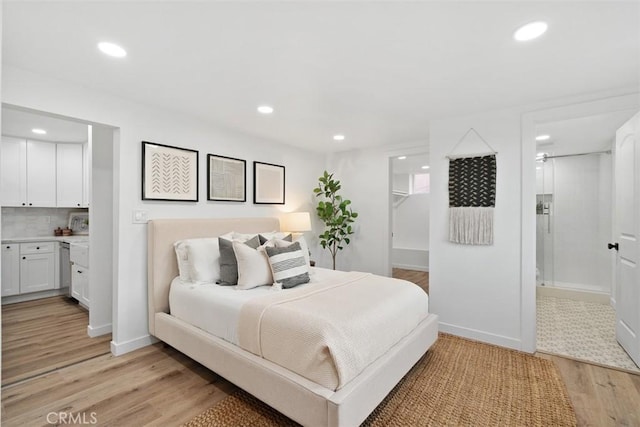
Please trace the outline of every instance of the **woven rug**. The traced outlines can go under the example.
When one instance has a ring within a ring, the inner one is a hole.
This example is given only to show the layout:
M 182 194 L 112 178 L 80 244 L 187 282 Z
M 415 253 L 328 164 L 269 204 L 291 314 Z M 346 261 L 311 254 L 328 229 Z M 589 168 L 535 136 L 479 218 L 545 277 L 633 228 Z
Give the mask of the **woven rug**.
M 389 394 L 362 425 L 367 426 L 576 426 L 576 418 L 564 384 L 553 362 L 523 353 L 494 346 L 475 342 L 440 333 L 438 341 Z M 262 403 L 244 391 L 238 391 L 187 423 L 187 427 L 222 426 L 293 426 L 297 424 L 275 410 Z

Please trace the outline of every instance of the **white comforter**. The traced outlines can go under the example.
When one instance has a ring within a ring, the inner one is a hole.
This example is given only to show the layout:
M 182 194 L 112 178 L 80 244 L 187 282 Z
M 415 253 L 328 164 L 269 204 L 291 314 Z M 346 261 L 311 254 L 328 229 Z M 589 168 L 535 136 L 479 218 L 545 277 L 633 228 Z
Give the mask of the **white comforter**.
M 315 268 L 312 283 L 288 290 L 276 291 L 267 286 L 244 291 L 217 285 L 191 285 L 174 280 L 170 294 L 171 314 L 177 317 L 328 388 L 335 390 L 341 388 L 395 344 L 410 333 L 428 314 L 428 297 L 421 288 L 409 282 L 356 272 L 347 273 Z

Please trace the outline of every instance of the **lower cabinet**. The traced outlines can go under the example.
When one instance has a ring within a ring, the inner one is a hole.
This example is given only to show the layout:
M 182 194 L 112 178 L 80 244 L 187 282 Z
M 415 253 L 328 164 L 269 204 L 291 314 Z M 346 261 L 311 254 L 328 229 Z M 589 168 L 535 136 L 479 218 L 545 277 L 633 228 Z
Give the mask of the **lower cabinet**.
M 20 293 L 20 259 L 19 244 L 2 244 L 2 255 L 1 294 L 2 297 L 16 295 Z
M 58 242 L 31 242 L 27 243 L 2 244 L 2 297 L 57 289 L 59 285 L 58 271 L 56 263 L 58 246 Z

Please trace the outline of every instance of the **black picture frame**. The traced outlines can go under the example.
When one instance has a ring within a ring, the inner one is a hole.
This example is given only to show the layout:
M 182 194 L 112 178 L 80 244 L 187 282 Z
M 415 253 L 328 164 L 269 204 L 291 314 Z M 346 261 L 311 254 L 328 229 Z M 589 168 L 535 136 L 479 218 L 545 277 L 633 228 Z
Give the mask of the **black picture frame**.
M 212 201 L 239 202 L 246 202 L 246 161 L 242 159 L 212 154 L 207 154 L 207 200 Z M 241 191 L 240 195 L 236 194 Z M 241 167 L 241 171 L 237 170 Z
M 199 151 L 146 141 L 142 141 L 142 200 L 162 201 L 199 202 Z
M 285 205 L 285 166 L 255 161 L 253 163 L 253 204 L 276 204 Z

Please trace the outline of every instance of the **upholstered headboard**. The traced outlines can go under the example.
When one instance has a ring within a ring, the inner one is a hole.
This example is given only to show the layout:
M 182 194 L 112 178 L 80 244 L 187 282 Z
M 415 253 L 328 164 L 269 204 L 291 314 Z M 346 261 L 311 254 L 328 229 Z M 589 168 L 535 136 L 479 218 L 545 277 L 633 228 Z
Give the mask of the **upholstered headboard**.
M 203 237 L 216 237 L 231 231 L 246 233 L 273 231 L 280 231 L 280 226 L 278 218 L 231 218 L 227 219 L 155 219 L 148 222 L 148 299 L 149 333 L 154 336 L 155 328 L 155 314 L 159 312 L 169 313 L 169 291 L 171 282 L 178 274 L 177 262 L 173 244 L 176 240 Z

